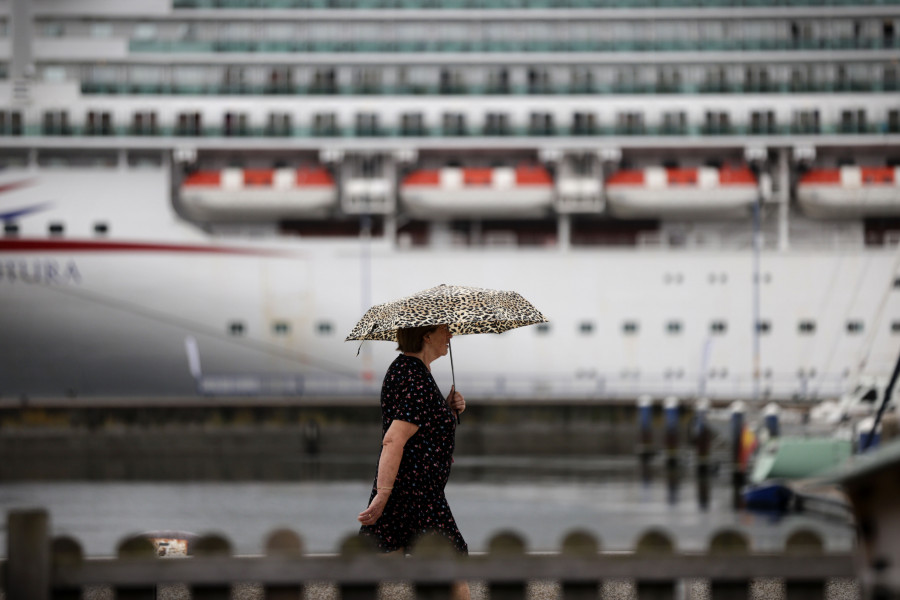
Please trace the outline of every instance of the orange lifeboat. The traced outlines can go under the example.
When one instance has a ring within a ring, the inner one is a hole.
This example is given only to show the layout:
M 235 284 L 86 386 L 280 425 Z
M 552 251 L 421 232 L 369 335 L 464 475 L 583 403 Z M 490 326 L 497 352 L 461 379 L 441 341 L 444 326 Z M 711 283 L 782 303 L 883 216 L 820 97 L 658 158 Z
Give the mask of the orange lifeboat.
M 804 172 L 797 185 L 797 194 L 798 202 L 806 214 L 815 217 L 849 217 L 894 216 L 900 215 L 900 167 L 873 167 L 846 166 L 835 169 L 815 169 Z
M 550 173 L 543 166 L 520 166 L 515 168 L 506 167 L 488 168 L 446 168 L 414 171 L 404 178 L 401 185 L 401 197 L 407 210 L 412 216 L 421 218 L 454 217 L 498 218 L 507 217 L 537 217 L 546 215 L 551 208 L 554 196 L 554 184 Z
M 752 171 L 747 167 L 736 168 L 724 167 L 720 169 L 711 167 L 681 168 L 648 167 L 641 170 L 620 170 L 606 180 L 607 199 L 610 211 L 616 216 L 624 218 L 652 218 L 665 216 L 676 217 L 713 217 L 720 218 L 745 216 L 759 196 L 758 182 Z
M 190 216 L 202 221 L 214 222 L 267 221 L 295 218 L 312 218 L 326 216 L 337 200 L 337 188 L 331 174 L 323 167 L 305 167 L 296 169 L 249 170 L 230 168 L 219 171 L 196 171 L 185 178 L 180 187 L 181 204 Z

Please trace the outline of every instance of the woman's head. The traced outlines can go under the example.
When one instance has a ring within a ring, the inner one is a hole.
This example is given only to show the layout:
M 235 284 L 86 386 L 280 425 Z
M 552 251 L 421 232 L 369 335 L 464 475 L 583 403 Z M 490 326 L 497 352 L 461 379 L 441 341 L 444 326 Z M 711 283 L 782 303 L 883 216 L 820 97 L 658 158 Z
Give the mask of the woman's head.
M 397 350 L 404 352 L 417 353 L 422 351 L 424 343 L 425 336 L 438 329 L 439 325 L 427 325 L 429 326 L 414 327 L 399 329 L 397 333 L 398 346 Z

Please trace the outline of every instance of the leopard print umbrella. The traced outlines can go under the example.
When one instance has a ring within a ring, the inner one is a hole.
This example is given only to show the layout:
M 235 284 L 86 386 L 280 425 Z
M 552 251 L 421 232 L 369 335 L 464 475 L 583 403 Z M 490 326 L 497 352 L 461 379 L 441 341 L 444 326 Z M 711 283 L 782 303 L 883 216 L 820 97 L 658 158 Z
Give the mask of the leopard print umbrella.
M 547 322 L 546 318 L 529 302 L 516 292 L 449 285 L 440 285 L 409 296 L 370 308 L 347 336 L 346 340 L 375 340 L 396 341 L 396 333 L 398 329 L 421 326 L 447 324 L 453 335 L 485 333 L 499 333 L 522 326 Z

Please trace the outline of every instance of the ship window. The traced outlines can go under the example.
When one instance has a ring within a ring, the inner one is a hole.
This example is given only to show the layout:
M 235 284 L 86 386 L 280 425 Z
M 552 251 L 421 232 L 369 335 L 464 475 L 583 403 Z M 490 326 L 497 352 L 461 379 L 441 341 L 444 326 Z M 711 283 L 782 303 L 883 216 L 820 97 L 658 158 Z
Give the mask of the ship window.
M 377 113 L 364 112 L 366 113 L 356 113 L 356 135 L 361 136 L 374 136 L 378 135 L 378 117 Z
M 94 233 L 100 235 L 106 235 L 109 231 L 109 227 L 107 223 L 103 222 L 98 222 L 94 224 Z
M 290 113 L 278 112 L 273 112 L 268 114 L 268 122 L 266 130 L 266 134 L 270 136 L 281 136 L 283 137 L 292 135 L 292 119 Z
M 541 335 L 546 335 L 550 333 L 550 325 L 547 323 L 539 323 L 536 327 L 537 333 Z
M 675 335 L 680 334 L 682 330 L 682 321 L 675 320 L 667 322 L 666 326 L 666 330 L 668 334 Z
M 110 111 L 88 111 L 87 118 L 85 125 L 85 134 L 90 136 L 95 135 L 100 135 L 105 136 L 112 135 L 112 120 Z
M 591 321 L 582 321 L 579 326 L 579 330 L 581 334 L 586 335 L 593 333 L 594 329 L 594 323 Z
M 798 327 L 799 333 L 810 334 L 815 333 L 816 325 L 815 321 L 808 320 L 804 320 L 799 323 Z
M 52 235 L 62 235 L 65 230 L 65 226 L 61 223 L 55 222 L 49 224 L 48 228 L 48 232 Z
M 461 113 L 448 112 L 443 114 L 442 118 L 443 128 L 443 134 L 449 136 L 461 136 L 466 134 L 466 130 L 465 115 Z
M 639 327 L 638 322 L 634 321 L 625 321 L 622 325 L 622 330 L 624 334 L 629 335 L 633 335 L 638 333 Z
M 554 134 L 554 124 L 553 115 L 548 112 L 532 112 L 530 115 L 530 122 L 529 131 L 531 135 L 548 136 Z
M 757 322 L 756 330 L 760 334 L 767 334 L 771 332 L 771 325 L 770 321 L 766 320 L 761 320 Z
M 852 334 L 858 334 L 863 332 L 864 326 L 863 321 L 854 320 L 852 321 L 848 321 L 846 325 L 847 333 Z
M 891 332 L 895 334 L 900 334 L 900 321 L 893 321 L 891 324 Z
M 727 323 L 724 321 L 712 321 L 710 325 L 710 332 L 714 334 L 724 334 L 727 329 Z
M 894 279 L 893 286 L 896 289 L 900 289 L 900 277 L 897 277 Z
M 6 223 L 4 226 L 4 233 L 7 235 L 13 236 L 19 233 L 19 226 L 14 223 Z
M 401 115 L 401 134 L 408 136 L 419 136 L 424 135 L 424 119 L 423 114 L 419 112 L 420 113 L 405 113 Z
M 337 118 L 335 113 L 317 113 L 314 115 L 313 128 L 313 134 L 320 136 L 328 136 L 337 134 Z
M 231 321 L 228 326 L 228 330 L 232 336 L 243 336 L 245 332 L 245 326 L 243 322 L 239 321 Z
M 319 335 L 330 335 L 333 330 L 333 326 L 331 322 L 327 321 L 319 321 L 316 326 L 316 330 Z
M 0 135 L 6 135 L 21 136 L 23 131 L 22 122 L 22 115 L 20 111 L 0 111 Z
M 276 321 L 273 325 L 273 332 L 277 335 L 288 335 L 290 332 L 290 324 L 286 322 L 282 321 Z
M 224 130 L 223 132 L 225 136 L 245 136 L 249 134 L 248 119 L 249 118 L 247 113 L 227 112 L 224 117 Z

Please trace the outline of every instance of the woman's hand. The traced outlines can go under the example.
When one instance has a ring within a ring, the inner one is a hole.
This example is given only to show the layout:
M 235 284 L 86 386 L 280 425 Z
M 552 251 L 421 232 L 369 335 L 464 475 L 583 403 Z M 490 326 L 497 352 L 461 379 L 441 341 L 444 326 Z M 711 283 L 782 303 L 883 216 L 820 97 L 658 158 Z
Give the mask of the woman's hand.
M 460 393 L 456 391 L 455 386 L 451 388 L 450 394 L 447 396 L 447 401 L 450 407 L 458 414 L 464 412 L 466 405 L 464 397 Z
M 376 523 L 381 516 L 383 512 L 390 495 L 390 491 L 383 491 L 379 490 L 367 508 L 359 514 L 358 521 L 364 525 L 372 525 Z

